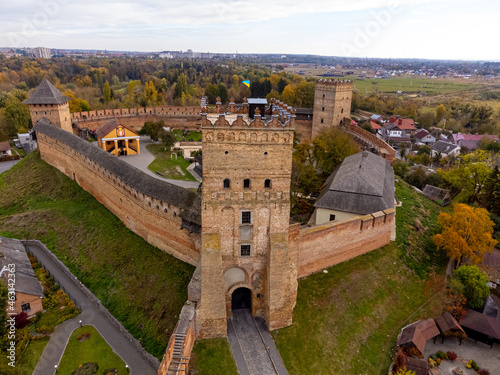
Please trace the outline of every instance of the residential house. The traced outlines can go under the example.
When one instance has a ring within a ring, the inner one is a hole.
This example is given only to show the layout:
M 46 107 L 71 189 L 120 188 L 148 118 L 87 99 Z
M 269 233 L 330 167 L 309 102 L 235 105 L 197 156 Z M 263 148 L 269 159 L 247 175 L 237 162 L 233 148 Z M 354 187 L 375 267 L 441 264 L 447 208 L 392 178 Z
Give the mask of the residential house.
M 410 118 L 401 118 L 393 116 L 392 115 L 389 119 L 389 123 L 397 125 L 400 129 L 405 130 L 407 135 L 409 136 L 415 134 L 417 128 L 416 128 L 414 120 Z
M 432 144 L 436 142 L 436 138 L 431 135 L 428 131 L 424 130 L 421 130 L 415 134 L 415 141 L 418 142 L 426 144 Z
M 42 303 L 43 293 L 43 289 L 40 283 L 36 277 L 23 244 L 18 240 L 8 238 L 4 237 L 0 237 L 0 268 L 1 266 L 0 276 L 9 288 L 13 287 L 15 294 L 15 298 L 11 306 L 10 302 L 7 306 L 7 312 L 18 314 L 22 312 L 26 312 L 29 318 L 37 314 L 36 313 L 43 310 Z
M 456 145 L 455 144 L 443 141 L 440 140 L 431 146 L 431 157 L 433 157 L 437 155 L 437 154 L 441 154 L 442 157 L 457 156 L 459 155 L 460 151 L 460 146 Z
M 409 134 L 405 129 L 401 129 L 399 126 L 394 123 L 389 123 L 382 127 L 379 131 L 380 136 L 387 142 L 392 145 L 404 143 L 405 144 L 411 144 L 411 140 Z
M 0 157 L 7 156 L 11 156 L 12 154 L 10 147 L 10 145 L 8 141 L 3 141 L 5 142 L 0 142 Z
M 480 148 L 480 143 L 483 138 L 487 138 L 495 142 L 500 142 L 498 135 L 489 135 L 485 134 L 481 135 L 475 134 L 465 134 L 459 133 L 457 134 L 452 134 L 452 139 L 451 137 L 453 143 L 458 145 L 463 148 L 465 148 L 471 151 L 475 150 Z
M 394 207 L 395 190 L 394 185 L 394 173 L 390 164 L 383 158 L 368 151 L 363 152 L 347 157 L 327 179 L 315 205 L 313 220 L 316 225 L 331 221 L 343 221 L 358 216 L 370 214 L 389 209 Z

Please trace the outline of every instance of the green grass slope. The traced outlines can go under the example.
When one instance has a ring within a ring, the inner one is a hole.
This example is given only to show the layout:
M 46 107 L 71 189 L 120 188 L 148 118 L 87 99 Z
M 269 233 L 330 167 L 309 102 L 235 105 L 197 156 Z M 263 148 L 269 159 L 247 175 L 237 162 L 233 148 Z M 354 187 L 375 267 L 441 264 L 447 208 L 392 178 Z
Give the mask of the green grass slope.
M 0 235 L 17 238 L 27 238 L 38 239 L 47 245 L 102 302 L 110 311 L 136 338 L 141 339 L 145 349 L 159 358 L 162 356 L 183 304 L 187 297 L 187 286 L 194 268 L 152 246 L 124 226 L 122 222 L 73 181 L 57 170 L 41 160 L 38 152 L 33 152 L 8 171 L 0 175 Z
M 293 317 L 294 325 L 273 332 L 276 343 L 290 374 L 386 374 L 394 353 L 395 341 L 402 326 L 418 319 L 431 317 L 442 311 L 444 258 L 436 252 L 431 240 L 440 207 L 420 196 L 410 187 L 401 181 L 397 185 L 397 196 L 404 204 L 397 209 L 397 241 L 379 249 L 327 269 L 328 273 L 320 272 L 299 280 L 298 297 Z

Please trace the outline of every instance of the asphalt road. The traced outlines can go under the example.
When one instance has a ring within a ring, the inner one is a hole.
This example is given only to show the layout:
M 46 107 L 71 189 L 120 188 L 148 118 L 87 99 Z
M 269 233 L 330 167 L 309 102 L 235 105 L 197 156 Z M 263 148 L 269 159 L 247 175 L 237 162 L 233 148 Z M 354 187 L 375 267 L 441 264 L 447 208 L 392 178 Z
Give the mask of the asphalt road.
M 12 161 L 0 162 L 0 174 L 8 170 L 9 169 L 19 161 L 20 160 L 14 160 Z

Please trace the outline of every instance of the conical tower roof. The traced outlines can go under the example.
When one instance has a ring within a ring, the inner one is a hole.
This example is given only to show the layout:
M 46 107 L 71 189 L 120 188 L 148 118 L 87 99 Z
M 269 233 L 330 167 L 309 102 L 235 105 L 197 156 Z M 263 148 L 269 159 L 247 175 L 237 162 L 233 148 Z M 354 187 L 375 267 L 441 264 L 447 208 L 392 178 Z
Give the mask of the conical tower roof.
M 67 102 L 71 99 L 62 94 L 58 89 L 45 78 L 44 78 L 40 84 L 33 93 L 30 98 L 22 102 L 25 104 L 62 104 Z

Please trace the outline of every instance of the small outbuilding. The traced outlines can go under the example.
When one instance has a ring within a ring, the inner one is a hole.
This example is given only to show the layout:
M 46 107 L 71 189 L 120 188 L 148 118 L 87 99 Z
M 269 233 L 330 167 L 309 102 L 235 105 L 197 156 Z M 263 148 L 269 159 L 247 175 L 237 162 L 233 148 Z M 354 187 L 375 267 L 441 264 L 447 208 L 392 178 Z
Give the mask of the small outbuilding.
M 331 221 L 343 221 L 355 217 L 374 213 L 394 208 L 395 189 L 394 184 L 394 173 L 392 167 L 384 158 L 367 151 L 348 156 L 335 170 L 326 181 L 315 205 L 314 220 L 315 224 L 321 224 Z
M 397 341 L 397 345 L 402 348 L 406 349 L 407 353 L 411 348 L 415 348 L 423 355 L 425 350 L 426 342 L 430 339 L 440 335 L 440 332 L 434 320 L 432 319 L 428 319 L 426 320 L 418 321 L 407 326 L 403 328 L 398 337 Z
M 462 340 L 466 335 L 463 329 L 457 321 L 449 312 L 446 312 L 441 315 L 435 318 L 435 321 L 439 329 L 442 338 L 442 342 L 444 342 L 445 337 L 451 336 L 455 336 L 459 338 L 461 345 Z
M 118 156 L 125 156 L 129 155 L 140 154 L 140 137 L 137 133 L 114 119 L 112 119 L 96 131 L 96 134 L 99 147 L 112 154 Z
M 439 188 L 432 185 L 427 184 L 424 188 L 422 192 L 422 194 L 426 196 L 428 198 L 442 205 L 443 206 L 445 206 L 449 204 L 451 199 L 451 196 L 448 190 Z
M 3 141 L 5 142 L 0 142 L 0 157 L 9 156 L 13 155 L 12 154 L 10 147 L 10 145 L 8 141 Z
M 460 324 L 464 329 L 468 336 L 474 339 L 488 344 L 492 346 L 495 343 L 500 343 L 500 318 L 498 313 L 500 304 L 500 300 L 497 296 L 490 295 L 487 299 L 482 313 L 474 310 L 467 310 L 465 316 L 460 320 Z

